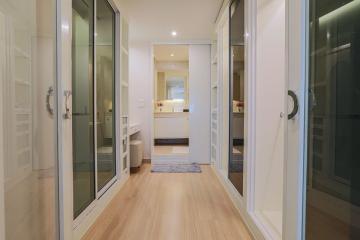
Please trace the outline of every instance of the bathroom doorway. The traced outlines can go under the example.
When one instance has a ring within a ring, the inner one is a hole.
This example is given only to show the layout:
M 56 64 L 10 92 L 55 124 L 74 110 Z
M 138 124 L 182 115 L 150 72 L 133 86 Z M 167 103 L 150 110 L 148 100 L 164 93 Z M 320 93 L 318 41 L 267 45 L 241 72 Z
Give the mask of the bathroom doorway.
M 154 45 L 154 101 L 153 112 L 154 118 L 153 125 L 154 135 L 153 139 L 154 149 L 154 156 L 165 157 L 173 157 L 179 159 L 187 159 L 189 152 L 189 145 L 190 141 L 189 134 L 189 47 L 186 45 Z
M 154 44 L 152 49 L 153 93 L 153 109 L 151 117 L 152 121 L 152 163 L 193 163 L 210 164 L 210 130 L 211 100 L 210 96 L 211 84 L 211 51 L 210 44 L 189 43 L 187 44 Z

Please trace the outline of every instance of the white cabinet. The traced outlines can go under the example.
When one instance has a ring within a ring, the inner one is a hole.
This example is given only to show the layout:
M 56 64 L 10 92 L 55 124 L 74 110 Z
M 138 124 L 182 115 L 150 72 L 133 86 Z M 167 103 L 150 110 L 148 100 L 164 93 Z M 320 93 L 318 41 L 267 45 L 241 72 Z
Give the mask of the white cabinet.
M 157 139 L 172 139 L 189 138 L 189 114 L 187 113 L 155 113 L 154 120 L 154 138 Z

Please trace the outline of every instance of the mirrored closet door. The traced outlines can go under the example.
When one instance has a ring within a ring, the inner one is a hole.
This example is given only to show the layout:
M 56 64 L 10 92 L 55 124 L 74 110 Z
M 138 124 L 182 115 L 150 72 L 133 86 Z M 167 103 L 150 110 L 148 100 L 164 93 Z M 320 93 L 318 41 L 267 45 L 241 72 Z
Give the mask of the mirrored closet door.
M 115 180 L 116 175 L 115 140 L 115 29 L 115 12 L 107 0 L 73 0 L 73 37 L 72 70 L 73 74 L 72 87 L 73 100 L 72 105 L 73 138 L 74 194 L 74 218 L 76 218 L 107 190 Z
M 345 1 L 310 0 L 309 28 L 309 91 L 307 169 L 306 202 L 306 224 L 305 239 L 312 240 L 318 239 L 341 240 L 360 239 L 360 154 L 359 150 L 360 140 L 360 72 L 359 68 L 360 58 L 360 1 L 343 0 Z
M 245 46 L 244 41 L 244 0 L 234 0 L 230 7 L 230 82 L 230 108 L 229 125 L 230 129 L 229 134 L 230 139 L 229 140 L 229 178 L 230 180 L 241 195 L 243 195 L 243 184 L 244 150 L 244 115 L 245 111 L 244 108 L 245 104 L 244 91 L 245 78 L 244 65 L 244 50 Z

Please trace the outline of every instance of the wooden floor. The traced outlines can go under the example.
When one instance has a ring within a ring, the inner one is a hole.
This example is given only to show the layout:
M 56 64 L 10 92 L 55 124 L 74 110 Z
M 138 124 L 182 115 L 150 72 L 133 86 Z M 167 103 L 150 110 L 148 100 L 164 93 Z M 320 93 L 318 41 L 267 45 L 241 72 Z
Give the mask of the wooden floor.
M 252 239 L 239 214 L 212 170 L 210 166 L 202 166 L 202 173 L 150 173 L 150 164 L 145 164 L 138 173 L 131 175 L 129 180 L 86 234 L 83 240 L 118 240 L 122 239 L 127 240 L 220 240 L 241 240 Z

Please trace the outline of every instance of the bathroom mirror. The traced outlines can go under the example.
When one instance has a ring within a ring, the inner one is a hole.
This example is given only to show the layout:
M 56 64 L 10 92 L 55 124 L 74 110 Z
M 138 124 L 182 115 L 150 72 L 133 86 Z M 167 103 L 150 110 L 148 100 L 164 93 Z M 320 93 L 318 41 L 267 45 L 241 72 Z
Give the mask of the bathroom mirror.
M 172 100 L 186 100 L 188 95 L 187 80 L 187 72 L 158 72 L 157 87 L 157 101 Z
M 185 98 L 185 78 L 181 77 L 182 76 L 178 77 L 174 76 L 175 77 L 170 77 L 167 79 L 166 80 L 166 88 L 167 100 L 172 100 L 179 99 L 184 100 Z
M 184 45 L 156 45 L 154 48 L 154 57 L 155 65 L 154 63 L 155 70 L 154 91 L 155 101 L 154 112 L 188 112 L 189 92 L 188 86 L 189 70 L 189 63 L 188 46 Z

